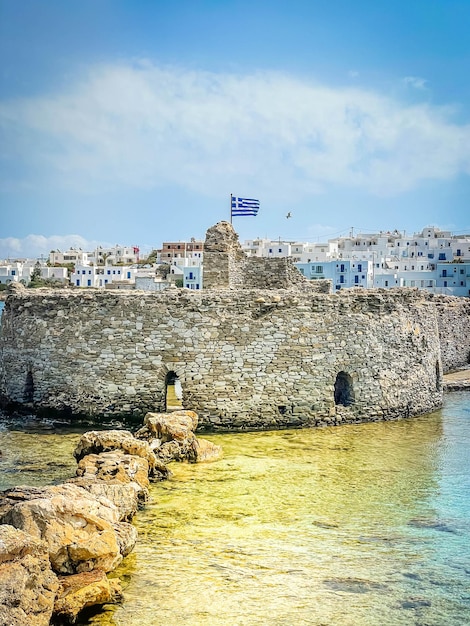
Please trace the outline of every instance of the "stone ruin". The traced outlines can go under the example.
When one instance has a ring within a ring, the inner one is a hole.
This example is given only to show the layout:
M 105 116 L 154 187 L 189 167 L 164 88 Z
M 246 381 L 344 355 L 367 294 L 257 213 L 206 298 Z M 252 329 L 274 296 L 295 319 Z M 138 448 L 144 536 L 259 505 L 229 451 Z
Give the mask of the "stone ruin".
M 229 222 L 222 221 L 207 230 L 204 251 L 203 283 L 204 289 L 298 289 L 311 292 L 326 293 L 331 292 L 331 282 L 326 280 L 310 281 L 294 266 L 292 259 L 288 257 L 278 258 L 252 257 L 247 256 L 240 245 L 237 233 Z

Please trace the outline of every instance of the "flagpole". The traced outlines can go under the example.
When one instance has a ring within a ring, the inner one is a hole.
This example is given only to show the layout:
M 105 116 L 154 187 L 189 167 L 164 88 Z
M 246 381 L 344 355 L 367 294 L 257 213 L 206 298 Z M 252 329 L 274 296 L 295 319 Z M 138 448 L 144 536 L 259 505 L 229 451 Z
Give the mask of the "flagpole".
M 232 225 L 232 202 L 233 194 L 231 194 L 230 197 L 230 222 Z

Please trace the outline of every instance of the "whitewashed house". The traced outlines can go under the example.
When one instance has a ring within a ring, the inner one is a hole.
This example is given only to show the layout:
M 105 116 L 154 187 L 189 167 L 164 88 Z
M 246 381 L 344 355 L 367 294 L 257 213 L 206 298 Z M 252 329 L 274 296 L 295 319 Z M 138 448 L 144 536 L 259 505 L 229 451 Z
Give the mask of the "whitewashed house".
M 126 281 L 130 283 L 135 282 L 135 276 L 137 273 L 137 268 L 128 266 L 113 266 L 77 265 L 70 279 L 71 284 L 77 287 L 105 288 L 109 283 Z

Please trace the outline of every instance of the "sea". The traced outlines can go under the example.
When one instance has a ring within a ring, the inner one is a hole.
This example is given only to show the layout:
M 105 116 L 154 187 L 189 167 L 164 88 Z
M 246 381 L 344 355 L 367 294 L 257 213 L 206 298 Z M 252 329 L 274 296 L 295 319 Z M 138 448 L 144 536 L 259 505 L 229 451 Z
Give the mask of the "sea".
M 133 520 L 140 536 L 136 548 L 112 575 L 121 578 L 125 598 L 122 604 L 84 613 L 77 624 L 99 626 L 257 626 L 463 626 L 470 623 L 470 392 L 447 393 L 442 409 L 434 413 L 398 421 L 309 429 L 203 435 L 224 448 L 223 459 L 208 464 L 172 464 L 173 478 L 152 485 L 150 502 Z M 59 482 L 75 473 L 74 449 L 82 430 L 52 421 L 4 416 L 0 423 L 0 489 L 20 484 L 40 485 Z

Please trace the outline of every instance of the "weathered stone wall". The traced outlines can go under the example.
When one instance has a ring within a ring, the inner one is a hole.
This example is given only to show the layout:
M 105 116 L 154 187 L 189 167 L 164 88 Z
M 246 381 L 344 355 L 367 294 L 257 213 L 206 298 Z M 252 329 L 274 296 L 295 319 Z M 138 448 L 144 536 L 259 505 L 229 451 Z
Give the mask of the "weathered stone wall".
M 327 293 L 331 291 L 331 282 L 326 280 L 320 281 L 308 281 L 294 265 L 291 258 L 276 258 L 248 257 L 243 250 L 238 240 L 238 236 L 230 223 L 223 221 L 207 230 L 204 251 L 203 282 L 204 289 L 287 289 L 291 288 L 314 292 Z
M 183 388 L 183 406 L 198 412 L 202 427 L 235 428 L 265 428 L 327 424 L 363 420 L 390 419 L 427 412 L 439 406 L 442 398 L 442 369 L 438 323 L 444 304 L 437 306 L 435 301 L 409 289 L 392 292 L 343 291 L 332 296 L 292 290 L 213 290 L 198 292 L 174 288 L 160 293 L 91 292 L 17 291 L 7 299 L 0 340 L 3 394 L 9 401 L 34 403 L 37 408 L 53 408 L 100 417 L 132 413 L 139 418 L 148 411 L 164 411 L 167 372 L 176 372 Z M 348 390 L 338 391 L 335 404 L 335 381 L 347 380 Z
M 437 310 L 437 315 L 440 338 L 442 364 L 445 373 L 470 364 L 470 298 L 442 296 L 431 296 L 432 301 L 434 302 Z

